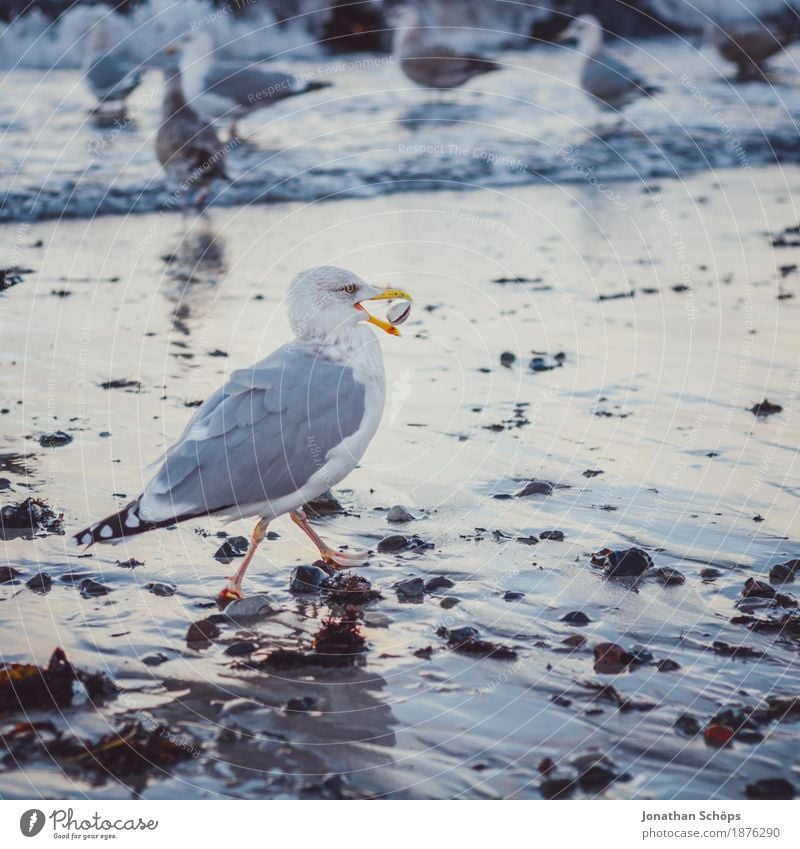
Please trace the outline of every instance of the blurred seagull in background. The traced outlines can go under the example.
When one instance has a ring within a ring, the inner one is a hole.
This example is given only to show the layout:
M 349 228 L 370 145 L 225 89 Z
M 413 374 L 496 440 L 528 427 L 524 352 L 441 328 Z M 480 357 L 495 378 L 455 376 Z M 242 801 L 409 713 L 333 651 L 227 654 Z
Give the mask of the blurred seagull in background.
M 800 19 L 795 15 L 779 21 L 761 20 L 750 18 L 731 21 L 726 23 L 710 21 L 706 28 L 706 37 L 722 57 L 737 66 L 739 80 L 767 80 L 764 64 L 768 58 L 782 51 L 792 43 L 800 38 Z
M 584 59 L 580 74 L 580 84 L 583 89 L 600 107 L 618 112 L 626 105 L 642 95 L 651 95 L 657 93 L 659 89 L 647 85 L 634 70 L 608 53 L 603 44 L 603 29 L 598 19 L 591 15 L 587 15 L 575 18 L 557 39 L 561 42 L 573 42 Z
M 165 69 L 165 85 L 162 108 L 162 121 L 156 136 L 156 149 L 157 157 L 182 197 L 188 198 L 190 190 L 200 189 L 194 203 L 200 208 L 204 205 L 213 182 L 217 179 L 229 180 L 225 168 L 225 149 L 213 127 L 206 124 L 186 102 L 182 88 L 181 76 L 179 68 Z
M 124 112 L 125 100 L 141 83 L 141 72 L 139 67 L 128 61 L 112 50 L 105 12 L 99 11 L 92 16 L 92 22 L 88 30 L 89 46 L 84 58 L 83 69 L 88 87 L 98 101 L 97 111 L 110 104 L 117 104 L 119 112 Z
M 288 293 L 289 320 L 296 338 L 254 365 L 234 371 L 227 382 L 200 406 L 179 439 L 163 456 L 161 467 L 139 496 L 120 511 L 73 535 L 75 545 L 118 541 L 122 538 L 208 515 L 234 519 L 259 516 L 247 554 L 221 594 L 220 602 L 241 598 L 243 577 L 272 519 L 287 513 L 314 543 L 324 561 L 338 568 L 364 563 L 364 555 L 337 551 L 324 542 L 310 525 L 301 507 L 344 479 L 357 466 L 377 430 L 384 408 L 386 385 L 380 341 L 362 322 L 373 324 L 392 335 L 400 335 L 394 325 L 368 313 L 363 305 L 366 301 L 412 299 L 403 289 L 378 289 L 347 270 L 324 265 L 301 273 L 293 280 Z
M 421 10 L 406 4 L 395 11 L 394 22 L 393 55 L 407 77 L 422 87 L 437 89 L 452 89 L 460 86 L 476 76 L 501 69 L 500 65 L 480 55 L 460 52 L 441 43 L 442 33 L 424 24 Z
M 267 71 L 255 66 L 243 66 L 233 62 L 222 61 L 216 58 L 213 39 L 207 31 L 198 29 L 184 34 L 172 47 L 172 52 L 180 52 L 180 63 L 187 101 L 205 120 L 230 119 L 230 139 L 238 139 L 236 123 L 242 116 L 287 98 L 304 94 L 330 86 L 328 82 L 315 80 L 304 81 L 294 75 L 278 71 Z

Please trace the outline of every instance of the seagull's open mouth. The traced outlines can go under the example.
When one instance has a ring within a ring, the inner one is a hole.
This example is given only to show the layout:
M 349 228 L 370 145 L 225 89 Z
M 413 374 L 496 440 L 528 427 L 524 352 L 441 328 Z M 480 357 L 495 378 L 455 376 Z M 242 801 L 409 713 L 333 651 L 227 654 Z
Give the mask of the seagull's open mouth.
M 363 305 L 363 302 L 357 302 L 354 307 L 366 313 L 366 321 L 380 328 L 390 335 L 400 336 L 400 332 L 395 325 L 370 314 Z M 371 297 L 364 299 L 366 301 L 403 299 L 409 301 L 413 300 L 411 295 L 402 289 L 386 289 Z

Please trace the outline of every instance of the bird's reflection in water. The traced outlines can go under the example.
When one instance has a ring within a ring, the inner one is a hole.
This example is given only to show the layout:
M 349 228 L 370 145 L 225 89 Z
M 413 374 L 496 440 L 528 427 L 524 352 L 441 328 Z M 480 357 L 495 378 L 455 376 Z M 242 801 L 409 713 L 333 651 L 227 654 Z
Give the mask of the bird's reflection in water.
M 216 285 L 220 283 L 227 271 L 224 238 L 213 228 L 209 214 L 205 211 L 198 214 L 188 213 L 182 216 L 182 229 L 174 249 L 162 256 L 165 266 L 162 290 L 166 298 L 175 305 L 172 319 L 174 329 L 183 335 L 191 334 L 191 317 L 206 313 L 212 299 L 216 297 Z
M 401 114 L 397 119 L 399 125 L 412 132 L 417 132 L 431 126 L 452 125 L 456 127 L 461 123 L 477 121 L 481 109 L 474 105 L 436 100 L 414 105 Z M 455 144 L 457 139 L 452 139 Z

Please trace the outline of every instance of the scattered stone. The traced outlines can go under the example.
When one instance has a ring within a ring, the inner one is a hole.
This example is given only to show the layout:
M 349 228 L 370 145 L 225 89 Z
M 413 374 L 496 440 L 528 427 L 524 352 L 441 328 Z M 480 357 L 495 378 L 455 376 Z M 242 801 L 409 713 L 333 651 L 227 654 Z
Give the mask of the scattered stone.
M 19 269 L 15 267 L 0 268 L 0 292 L 4 291 L 12 286 L 17 285 L 23 281 L 22 275 L 26 273 L 30 273 L 31 269 Z
M 190 644 L 194 643 L 198 644 L 211 642 L 209 641 L 220 636 L 220 629 L 216 623 L 209 619 L 204 619 L 193 623 L 189 626 L 186 636 L 186 642 Z
M 15 582 L 16 578 L 23 573 L 19 570 L 10 566 L 5 565 L 0 567 L 0 584 Z
M 764 401 L 756 404 L 748 410 L 758 417 L 764 417 L 782 412 L 783 410 L 782 406 L 770 403 L 766 398 Z
M 315 517 L 321 517 L 344 513 L 344 508 L 335 496 L 329 490 L 318 497 L 308 502 L 304 506 L 304 510 L 311 515 Z
M 397 504 L 391 507 L 386 518 L 389 523 L 405 523 L 414 520 L 416 517 L 412 514 L 402 505 Z
M 425 582 L 424 588 L 426 592 L 434 592 L 441 589 L 451 588 L 455 586 L 454 582 L 443 576 L 438 576 L 433 578 L 432 578 Z
M 715 653 L 726 657 L 743 658 L 759 658 L 764 656 L 763 652 L 759 651 L 743 645 L 737 646 L 733 646 L 723 641 L 715 641 L 712 646 Z
M 774 598 L 776 595 L 776 590 L 768 583 L 751 578 L 746 581 L 741 593 L 744 598 L 758 597 L 769 598 Z
M 419 658 L 428 660 L 432 657 L 433 651 L 433 647 L 429 645 L 426 647 L 418 649 L 413 652 L 414 656 Z
M 546 779 L 539 784 L 539 791 L 544 799 L 550 800 L 566 798 L 572 795 L 576 787 L 575 782 L 572 778 L 562 777 L 554 777 Z
M 253 641 L 243 640 L 230 644 L 225 650 L 225 655 L 232 657 L 238 657 L 252 654 L 258 647 Z
M 460 600 L 457 597 L 447 596 L 440 601 L 440 605 L 443 609 L 448 610 L 460 604 Z
M 162 664 L 170 659 L 166 655 L 160 652 L 142 657 L 142 663 L 148 666 L 154 667 Z
M 647 551 L 634 547 L 629 549 L 616 551 L 605 548 L 598 552 L 593 554 L 591 561 L 593 565 L 605 568 L 607 577 L 627 577 L 638 576 L 654 565 Z
M 680 715 L 675 722 L 675 726 L 684 736 L 695 736 L 701 732 L 701 724 L 693 715 L 684 713 Z
M 277 609 L 270 598 L 265 594 L 260 594 L 256 593 L 234 601 L 225 607 L 225 615 L 227 619 L 236 622 L 251 620 L 271 615 L 277 611 Z
M 706 744 L 715 748 L 722 748 L 727 746 L 731 741 L 734 735 L 733 729 L 725 725 L 711 724 L 704 729 L 703 734 Z
M 594 668 L 596 673 L 603 674 L 617 674 L 624 671 L 634 660 L 633 656 L 626 651 L 620 646 L 616 644 L 608 642 L 598 643 L 594 648 Z
M 311 593 L 319 591 L 325 584 L 328 578 L 328 574 L 323 569 L 316 565 L 302 565 L 295 568 L 291 574 L 289 588 L 291 592 L 298 593 Z
M 418 535 L 414 535 L 407 537 L 400 534 L 392 534 L 379 541 L 377 548 L 378 552 L 383 553 L 389 553 L 401 551 L 414 551 L 419 550 L 432 549 L 434 545 L 421 539 Z
M 326 595 L 326 600 L 329 605 L 353 605 L 359 607 L 382 597 L 380 592 L 372 588 L 371 584 L 365 577 L 349 572 L 337 573 L 328 580 L 323 588 Z
M 413 578 L 399 582 L 396 586 L 397 593 L 401 600 L 412 600 L 419 601 L 423 599 L 425 587 L 422 578 Z
M 669 567 L 661 567 L 654 573 L 659 582 L 666 586 L 673 585 L 679 585 L 685 583 L 686 579 L 685 575 L 675 568 Z
M 34 592 L 40 594 L 46 594 L 52 589 L 52 578 L 47 572 L 39 572 L 38 574 L 32 577 L 26 582 L 26 586 Z M 0 574 L 0 583 L 2 583 L 2 577 Z
M 796 796 L 796 790 L 793 784 L 784 778 L 776 777 L 772 777 L 759 780 L 747 785 L 746 790 L 747 798 L 753 800 L 793 800 Z
M 244 556 L 248 549 L 250 544 L 246 537 L 240 536 L 227 538 L 214 554 L 214 558 L 219 562 L 225 564 L 229 564 L 234 559 L 238 557 Z
M 576 649 L 581 648 L 587 643 L 587 638 L 580 634 L 573 634 L 560 641 L 570 649 Z
M 529 361 L 529 368 L 534 372 L 546 372 L 563 366 L 566 356 L 562 351 L 551 357 L 547 354 L 537 354 Z
M 516 540 L 518 543 L 526 545 L 533 545 L 538 544 L 539 540 L 534 534 L 530 536 L 522 537 L 517 537 Z
M 506 591 L 503 596 L 504 601 L 508 602 L 517 601 L 522 599 L 526 596 L 523 592 L 513 591 Z
M 100 387 L 107 390 L 114 389 L 122 389 L 140 391 L 141 389 L 141 385 L 140 381 L 127 379 L 113 379 L 100 384 Z
M 163 597 L 171 597 L 177 592 L 177 585 L 167 582 L 150 582 L 145 585 L 145 589 L 156 596 Z
M 509 367 L 513 365 L 516 360 L 516 356 L 511 352 L 505 351 L 500 354 L 500 364 L 505 367 Z
M 776 564 L 771 567 L 769 575 L 770 581 L 788 583 L 793 582 L 800 569 L 800 559 L 794 559 L 780 564 Z
M 85 578 L 80 582 L 79 589 L 81 596 L 87 599 L 106 595 L 111 592 L 110 588 L 90 578 Z
M 552 530 L 548 531 L 544 531 L 540 532 L 539 537 L 542 540 L 547 540 L 563 542 L 565 538 L 564 533 L 559 530 Z
M 116 565 L 121 568 L 132 569 L 141 566 L 145 565 L 143 561 L 140 561 L 134 558 L 130 558 L 124 561 L 117 560 Z
M 369 611 L 364 613 L 363 621 L 365 626 L 375 628 L 388 628 L 392 621 L 390 617 L 382 613 L 374 611 Z
M 39 440 L 40 445 L 45 448 L 54 447 L 60 447 L 70 443 L 74 440 L 72 436 L 63 431 L 47 432 L 40 435 Z
M 592 478 L 603 474 L 603 470 L 598 470 L 586 469 L 581 475 L 587 478 Z
M 301 697 L 293 697 L 288 700 L 285 707 L 285 711 L 292 713 L 305 713 L 311 711 L 316 710 L 318 706 L 317 700 L 311 696 L 305 696 Z
M 630 653 L 631 657 L 631 662 L 642 664 L 650 663 L 654 657 L 651 650 L 645 646 L 640 644 L 636 644 L 632 648 Z
M 592 621 L 589 616 L 581 611 L 571 611 L 561 617 L 561 621 L 571 625 L 579 626 L 583 626 L 588 624 Z
M 659 672 L 665 673 L 679 670 L 681 667 L 679 663 L 671 659 L 664 659 L 657 661 L 656 666 Z
M 713 580 L 722 575 L 722 571 L 713 567 L 707 567 L 700 571 L 700 577 L 706 580 Z
M 532 495 L 551 495 L 555 488 L 553 484 L 549 482 L 534 479 L 527 483 L 523 489 L 515 495 L 518 497 L 526 497 Z

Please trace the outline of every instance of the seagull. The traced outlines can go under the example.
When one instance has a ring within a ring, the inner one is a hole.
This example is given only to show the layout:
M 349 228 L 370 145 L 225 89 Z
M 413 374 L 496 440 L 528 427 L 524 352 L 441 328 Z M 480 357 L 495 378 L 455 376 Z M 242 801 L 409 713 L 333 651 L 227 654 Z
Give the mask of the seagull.
M 122 112 L 127 98 L 141 83 L 141 72 L 138 67 L 126 61 L 111 50 L 110 39 L 104 12 L 95 14 L 89 33 L 90 43 L 84 59 L 83 68 L 86 81 L 89 88 L 98 101 L 98 109 L 109 103 L 118 102 Z
M 180 69 L 165 69 L 165 86 L 162 108 L 162 121 L 156 136 L 156 153 L 161 164 L 182 195 L 188 190 L 200 186 L 200 191 L 195 202 L 197 206 L 202 207 L 215 179 L 229 180 L 225 168 L 225 149 L 213 127 L 206 124 L 186 102 L 183 94 Z
M 764 63 L 769 57 L 781 51 L 800 38 L 800 25 L 794 16 L 792 24 L 788 21 L 774 23 L 764 20 L 740 20 L 724 23 L 709 21 L 706 28 L 706 37 L 722 57 L 737 66 L 738 72 L 737 77 L 741 80 L 765 80 Z
M 288 316 L 295 338 L 252 366 L 239 369 L 200 406 L 176 443 L 164 453 L 159 469 L 140 495 L 119 511 L 73 535 L 73 544 L 88 546 L 98 542 L 116 542 L 126 537 L 203 516 L 221 516 L 230 520 L 258 516 L 246 556 L 219 596 L 222 604 L 242 597 L 243 577 L 260 543 L 265 539 L 270 521 L 287 513 L 316 546 L 322 559 L 335 568 L 362 564 L 365 555 L 337 551 L 319 537 L 301 507 L 344 479 L 357 465 L 378 428 L 384 405 L 386 384 L 380 342 L 362 320 L 398 337 L 397 327 L 365 311 L 364 302 L 395 299 L 412 300 L 406 290 L 375 288 L 350 271 L 329 265 L 305 270 L 294 279 L 288 291 Z
M 577 43 L 577 51 L 585 58 L 580 75 L 580 86 L 599 106 L 616 112 L 639 96 L 656 94 L 659 90 L 646 84 L 632 68 L 610 55 L 603 47 L 603 29 L 598 19 L 591 15 L 584 15 L 573 20 L 567 29 L 562 32 L 558 40 L 562 42 L 572 41 Z
M 171 49 L 181 53 L 180 65 L 184 80 L 186 96 L 193 107 L 208 121 L 226 118 L 231 119 L 230 138 L 237 139 L 236 122 L 245 114 L 273 104 L 280 100 L 328 87 L 330 83 L 323 81 L 304 81 L 294 75 L 278 71 L 266 71 L 256 67 L 244 67 L 235 63 L 221 61 L 215 58 L 213 38 L 203 29 L 186 32 Z
M 425 27 L 419 10 L 411 6 L 402 6 L 396 12 L 393 45 L 393 54 L 406 76 L 414 82 L 423 87 L 438 89 L 451 89 L 462 85 L 474 77 L 484 73 L 499 70 L 501 66 L 494 62 L 476 54 L 458 52 L 443 44 L 434 42 L 429 28 Z

